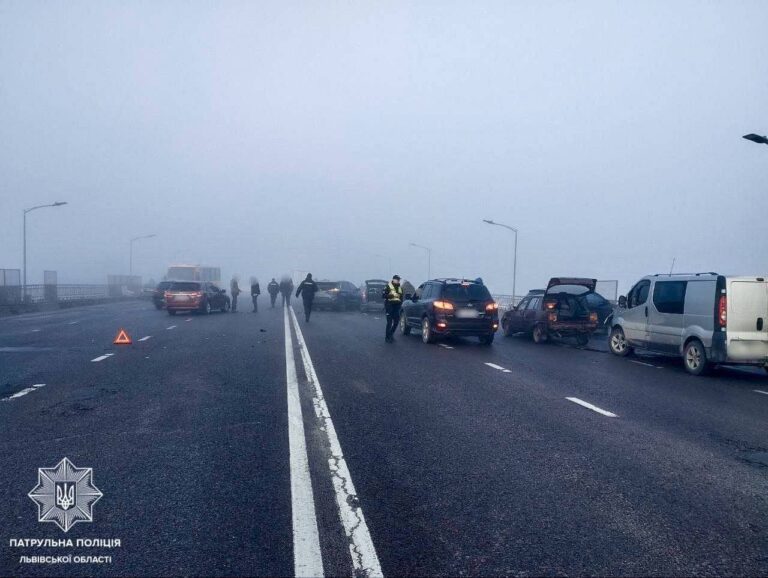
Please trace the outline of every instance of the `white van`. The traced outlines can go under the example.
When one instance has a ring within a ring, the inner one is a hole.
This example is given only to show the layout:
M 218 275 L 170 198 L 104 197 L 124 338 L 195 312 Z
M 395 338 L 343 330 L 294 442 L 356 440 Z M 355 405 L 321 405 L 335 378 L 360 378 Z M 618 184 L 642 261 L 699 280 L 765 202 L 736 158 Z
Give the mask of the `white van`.
M 686 370 L 695 375 L 703 374 L 712 364 L 744 364 L 761 366 L 768 370 L 768 277 L 732 277 L 709 273 L 647 276 L 636 283 L 627 295 L 619 297 L 619 305 L 610 320 L 609 348 L 614 355 L 625 356 L 637 348 L 657 353 L 682 356 Z

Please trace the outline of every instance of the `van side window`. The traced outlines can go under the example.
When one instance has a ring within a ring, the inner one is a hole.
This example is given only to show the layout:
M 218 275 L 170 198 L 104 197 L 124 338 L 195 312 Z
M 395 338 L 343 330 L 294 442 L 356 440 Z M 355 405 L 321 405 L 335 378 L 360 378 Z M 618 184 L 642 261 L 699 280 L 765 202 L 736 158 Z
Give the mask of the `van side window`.
M 660 313 L 681 314 L 684 312 L 684 306 L 687 281 L 657 281 L 654 287 L 653 296 L 653 302 L 656 308 Z
M 633 308 L 645 304 L 648 297 L 650 286 L 650 280 L 642 280 L 631 290 L 628 296 L 628 308 Z

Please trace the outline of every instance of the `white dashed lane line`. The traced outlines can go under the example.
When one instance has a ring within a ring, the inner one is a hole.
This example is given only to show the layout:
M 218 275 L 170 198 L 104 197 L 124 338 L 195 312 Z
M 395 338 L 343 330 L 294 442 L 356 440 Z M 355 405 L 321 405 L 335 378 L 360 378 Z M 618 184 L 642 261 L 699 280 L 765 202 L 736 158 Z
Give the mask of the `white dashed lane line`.
M 32 386 L 24 389 L 12 395 L 2 399 L 1 401 L 9 401 L 26 395 L 37 389 L 44 387 L 47 384 L 36 384 Z
M 68 323 L 68 325 L 72 325 L 77 324 L 80 322 L 76 320 L 77 321 L 72 321 Z
M 618 417 L 617 415 L 611 412 L 602 409 L 578 398 L 570 397 L 566 397 L 566 399 L 581 406 L 596 412 L 602 415 L 609 417 Z
M 188 318 L 184 320 L 187 322 L 192 321 L 192 318 Z
M 139 342 L 143 342 L 148 340 L 153 336 L 145 336 L 137 340 Z
M 485 365 L 492 368 L 503 372 L 504 373 L 511 373 L 511 370 L 505 368 L 496 364 L 488 362 L 485 362 Z
M 173 325 L 168 327 L 165 329 L 170 330 L 174 329 L 178 326 L 175 325 Z
M 645 366 L 650 367 L 661 369 L 664 367 L 662 366 L 657 366 L 650 363 L 640 361 L 636 360 L 629 360 L 630 362 L 641 365 Z
M 755 389 L 757 390 L 752 390 L 755 392 L 761 394 L 768 395 L 768 392 Z
M 447 349 L 453 349 L 455 348 L 446 344 L 440 343 L 440 347 Z
M 91 362 L 99 362 L 104 360 L 114 355 L 113 353 L 109 353 L 98 357 L 91 360 Z

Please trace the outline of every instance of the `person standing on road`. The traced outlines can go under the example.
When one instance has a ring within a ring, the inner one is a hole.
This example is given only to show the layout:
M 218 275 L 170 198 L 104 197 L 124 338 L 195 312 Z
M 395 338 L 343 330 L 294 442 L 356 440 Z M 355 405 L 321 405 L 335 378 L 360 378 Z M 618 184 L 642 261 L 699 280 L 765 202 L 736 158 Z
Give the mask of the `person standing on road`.
M 231 301 L 231 310 L 233 313 L 237 311 L 237 304 L 238 296 L 241 292 L 238 283 L 238 276 L 233 276 L 230 283 Z
M 268 285 L 268 292 L 270 296 L 271 308 L 274 308 L 277 296 L 280 291 L 280 287 L 275 278 L 273 278 Z
M 311 273 L 308 273 L 305 279 L 301 282 L 296 291 L 296 297 L 302 296 L 305 320 L 308 323 L 310 319 L 315 294 L 318 290 L 317 284 L 313 281 Z
M 386 321 L 386 328 L 385 341 L 390 343 L 394 341 L 394 333 L 400 318 L 400 314 L 403 298 L 403 291 L 400 282 L 400 276 L 394 275 L 392 279 L 387 285 L 383 291 L 382 295 L 385 301 Z
M 290 306 L 291 295 L 293 291 L 294 287 L 292 280 L 288 276 L 284 276 L 281 280 L 279 287 L 280 287 L 280 291 L 283 297 L 283 306 Z
M 258 312 L 258 297 L 260 294 L 260 288 L 258 280 L 255 277 L 251 277 L 251 294 L 253 306 L 253 311 L 254 313 Z

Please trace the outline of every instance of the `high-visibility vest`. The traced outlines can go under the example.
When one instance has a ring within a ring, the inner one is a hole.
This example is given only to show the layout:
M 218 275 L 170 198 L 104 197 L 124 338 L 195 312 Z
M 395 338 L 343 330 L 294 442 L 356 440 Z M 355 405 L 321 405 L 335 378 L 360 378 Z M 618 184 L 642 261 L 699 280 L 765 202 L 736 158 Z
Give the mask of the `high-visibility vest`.
M 391 281 L 388 285 L 388 290 L 387 301 L 392 302 L 402 302 L 402 297 L 403 291 L 401 286 L 395 286 Z

